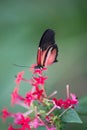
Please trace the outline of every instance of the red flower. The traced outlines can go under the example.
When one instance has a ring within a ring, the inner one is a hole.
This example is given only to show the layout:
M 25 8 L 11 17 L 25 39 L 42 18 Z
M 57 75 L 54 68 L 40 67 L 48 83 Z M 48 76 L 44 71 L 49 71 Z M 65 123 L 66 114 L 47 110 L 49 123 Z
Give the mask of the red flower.
M 20 72 L 19 72 L 16 77 L 15 83 L 18 85 L 20 85 L 21 80 L 23 80 L 24 71 Z
M 8 108 L 4 108 L 2 111 L 2 118 L 4 122 L 5 120 L 5 119 L 9 117 L 11 114 L 7 109 Z
M 56 106 L 56 108 L 60 108 L 58 109 L 62 108 L 66 109 L 70 107 L 71 105 L 73 109 L 75 105 L 78 104 L 78 101 L 75 95 L 73 94 L 71 94 L 72 100 L 71 98 L 67 98 L 66 100 L 61 99 L 57 100 L 56 98 L 53 98 L 53 102 Z
M 17 114 L 13 114 L 10 116 L 14 118 L 14 122 L 16 125 L 20 125 L 20 128 L 13 128 L 11 124 L 8 129 L 9 130 L 30 130 L 30 124 L 29 126 L 30 118 L 28 117 L 24 117 L 23 114 L 19 113 L 15 113 Z
M 70 95 L 74 103 L 74 104 L 78 104 L 78 100 L 75 94 L 71 93 L 70 94 Z
M 27 104 L 30 106 L 30 105 L 34 99 L 34 97 L 32 93 L 30 92 L 29 91 L 26 95 L 25 102 Z
M 35 119 L 30 122 L 30 126 L 35 129 L 37 129 L 39 126 L 39 122 L 41 124 L 38 119 L 39 118 L 33 118 Z
M 48 77 L 40 76 L 38 77 L 33 77 L 33 78 L 36 82 L 37 85 L 41 84 L 39 85 L 44 85 L 45 81 L 47 78 Z
M 48 77 L 40 76 L 38 77 L 33 77 L 30 81 L 31 85 L 35 87 L 38 87 L 38 85 L 44 85 L 45 81 L 47 78 Z
M 22 101 L 24 101 L 24 98 L 18 94 L 19 88 L 17 86 L 12 93 L 11 96 L 11 104 L 14 105 L 14 104 L 18 104 Z
M 31 118 L 27 117 L 26 118 L 22 115 L 20 120 L 19 120 L 18 124 L 21 125 L 21 130 L 27 130 L 25 129 L 30 130 L 30 124 L 29 126 L 30 119 Z
M 66 109 L 72 105 L 73 105 L 72 102 L 73 101 L 69 98 L 65 100 L 64 103 L 64 109 Z
M 32 93 L 34 94 L 33 95 L 37 98 L 36 99 L 40 100 L 40 99 L 43 95 L 43 90 L 38 88 L 39 87 L 36 87 L 36 91 Z
M 74 106 L 78 104 L 78 100 L 75 94 L 70 93 L 71 99 L 70 97 L 65 100 L 64 103 L 64 109 L 66 109 L 70 106 L 72 106 L 73 109 L 74 107 Z
M 64 106 L 64 101 L 61 99 L 59 99 L 53 98 L 53 102 L 57 108 L 60 108 L 58 109 L 62 108 L 63 104 Z

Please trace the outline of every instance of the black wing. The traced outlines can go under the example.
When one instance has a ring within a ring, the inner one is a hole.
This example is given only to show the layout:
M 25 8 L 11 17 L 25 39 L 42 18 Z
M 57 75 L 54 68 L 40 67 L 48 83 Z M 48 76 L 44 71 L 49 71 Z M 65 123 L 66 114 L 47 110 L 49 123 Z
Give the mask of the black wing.
M 46 50 L 49 46 L 55 44 L 55 34 L 53 30 L 49 29 L 47 29 L 43 34 L 40 41 L 39 46 L 41 50 L 42 48 L 42 51 Z

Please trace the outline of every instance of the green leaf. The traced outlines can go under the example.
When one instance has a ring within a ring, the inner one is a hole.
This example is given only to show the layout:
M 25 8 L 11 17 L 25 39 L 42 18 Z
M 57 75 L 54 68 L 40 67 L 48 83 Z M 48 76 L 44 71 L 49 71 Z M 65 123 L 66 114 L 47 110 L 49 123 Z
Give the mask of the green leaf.
M 82 115 L 86 115 L 87 117 L 87 96 L 85 97 L 81 99 L 80 99 L 78 107 L 76 109 L 77 112 Z
M 82 123 L 82 121 L 77 113 L 74 109 L 70 109 L 64 113 L 62 117 L 62 121 L 68 123 Z

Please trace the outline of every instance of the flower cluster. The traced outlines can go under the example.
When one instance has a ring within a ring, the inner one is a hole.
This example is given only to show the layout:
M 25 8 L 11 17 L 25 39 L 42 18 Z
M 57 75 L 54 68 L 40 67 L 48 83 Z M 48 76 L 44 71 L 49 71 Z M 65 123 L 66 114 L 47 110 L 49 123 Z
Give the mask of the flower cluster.
M 19 72 L 17 75 L 15 80 L 16 86 L 11 94 L 11 105 L 19 105 L 25 108 L 26 108 L 26 112 L 22 113 L 22 112 L 15 113 L 9 112 L 7 108 L 4 108 L 2 111 L 2 118 L 4 121 L 8 118 L 10 117 L 13 118 L 14 125 L 11 124 L 9 125 L 8 130 L 32 130 L 37 129 L 37 128 L 42 126 L 46 128 L 48 130 L 57 130 L 57 128 L 60 129 L 62 120 L 61 117 L 67 109 L 74 108 L 78 103 L 77 97 L 73 94 L 69 92 L 69 85 L 66 86 L 67 94 L 67 95 L 66 99 L 58 99 L 55 97 L 54 99 L 54 95 L 57 94 L 57 91 L 55 91 L 51 94 L 48 96 L 45 89 L 45 81 L 49 78 L 43 74 L 45 70 L 46 72 L 47 68 L 40 68 L 34 69 L 34 66 L 31 70 L 33 74 L 33 77 L 29 80 L 24 78 L 25 71 Z M 19 90 L 21 85 L 21 81 L 26 82 L 24 83 L 29 82 L 27 83 L 31 84 L 31 90 L 30 90 L 27 92 L 26 92 L 25 96 L 20 95 Z M 54 110 L 57 110 L 57 113 L 55 113 L 56 111 Z

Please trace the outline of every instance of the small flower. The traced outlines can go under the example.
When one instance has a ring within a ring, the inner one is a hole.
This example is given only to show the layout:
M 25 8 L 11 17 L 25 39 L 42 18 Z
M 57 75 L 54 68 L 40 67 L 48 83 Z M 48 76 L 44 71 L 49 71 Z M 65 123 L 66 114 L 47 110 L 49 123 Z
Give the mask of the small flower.
M 18 86 L 17 88 L 16 86 L 15 88 L 11 95 L 11 103 L 12 105 L 17 104 L 18 104 L 22 101 L 24 101 L 24 98 L 18 94 L 19 90 Z
M 30 124 L 29 126 L 30 118 L 28 117 L 25 118 L 22 114 L 20 121 L 19 119 L 18 124 L 21 125 L 21 130 L 27 130 L 25 129 L 30 130 Z
M 16 77 L 15 83 L 18 85 L 20 85 L 21 80 L 23 80 L 24 71 L 20 72 L 19 72 Z
M 32 102 L 34 99 L 34 97 L 32 93 L 31 92 L 27 92 L 29 93 L 26 93 L 25 101 L 24 102 L 30 106 Z
M 4 108 L 2 111 L 2 118 L 4 122 L 6 119 L 6 118 L 10 117 L 11 113 L 9 112 L 7 108 Z
M 64 107 L 63 105 L 64 109 L 70 108 L 68 107 L 72 106 L 72 100 L 69 98 L 65 100 L 64 103 Z
M 56 107 L 57 108 L 61 109 L 64 104 L 64 103 L 63 99 L 59 99 L 53 98 L 53 102 Z
M 70 94 L 70 95 L 73 101 L 77 104 L 78 104 L 78 100 L 75 94 L 71 93 Z
M 8 129 L 9 130 L 27 130 L 25 129 L 30 130 L 30 124 L 29 126 L 30 118 L 28 117 L 24 117 L 22 113 L 15 113 L 17 114 L 11 113 L 11 117 L 15 118 L 14 119 L 14 124 L 19 125 L 21 127 L 19 128 L 13 128 L 11 124 Z
M 67 98 L 64 102 L 64 109 L 66 109 L 71 106 L 72 106 L 72 108 L 76 107 L 74 106 L 78 104 L 78 101 L 76 96 L 74 95 L 76 94 L 71 94 L 73 93 L 70 94 L 71 98 Z
M 38 77 L 33 77 L 33 78 L 36 82 L 37 85 L 44 85 L 45 81 L 47 78 L 48 77 L 40 76 Z
M 73 109 L 75 106 L 75 105 L 79 104 L 78 103 L 78 102 L 77 98 L 75 94 L 70 93 L 70 86 L 68 85 L 66 85 L 67 97 L 65 101 L 64 99 L 64 106 L 63 104 L 64 109 L 66 109 L 70 107 L 71 105 Z
M 43 90 L 41 89 L 38 88 L 40 87 L 36 87 L 35 93 L 34 91 L 33 94 L 35 97 L 35 99 L 40 100 L 43 95 Z
M 10 116 L 14 118 L 14 124 L 18 124 L 21 119 L 23 115 L 22 113 L 18 112 L 19 113 L 14 113 Z
M 30 126 L 35 129 L 37 129 L 39 126 L 39 122 L 37 118 L 33 118 L 35 119 L 30 122 Z

